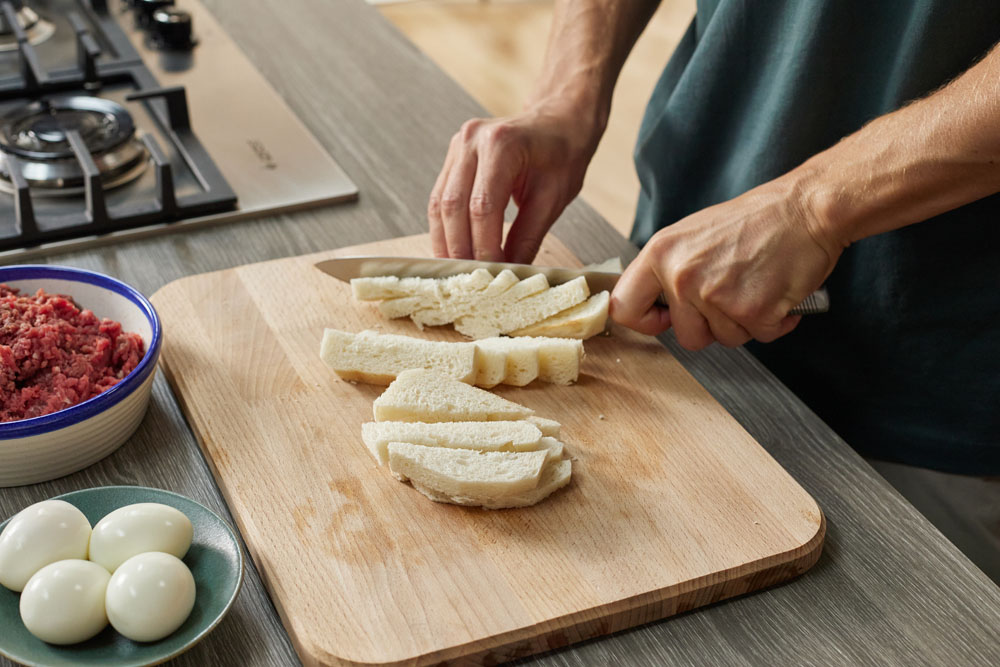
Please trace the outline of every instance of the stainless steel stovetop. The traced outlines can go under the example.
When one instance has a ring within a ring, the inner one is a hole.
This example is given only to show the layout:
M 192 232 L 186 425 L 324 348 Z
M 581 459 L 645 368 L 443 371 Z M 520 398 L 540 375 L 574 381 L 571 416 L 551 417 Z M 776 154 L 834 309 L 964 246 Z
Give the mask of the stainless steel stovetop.
M 358 189 L 197 0 L 33 0 L 1 0 L 0 13 L 0 262 L 71 248 L 110 242 L 206 223 L 232 220 L 355 199 Z

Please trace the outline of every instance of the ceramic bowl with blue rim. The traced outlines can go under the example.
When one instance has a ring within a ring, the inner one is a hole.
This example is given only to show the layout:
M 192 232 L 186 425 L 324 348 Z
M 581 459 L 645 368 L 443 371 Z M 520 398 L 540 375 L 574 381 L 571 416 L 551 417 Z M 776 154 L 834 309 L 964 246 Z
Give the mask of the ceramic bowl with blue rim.
M 125 442 L 138 427 L 147 409 L 162 339 L 161 325 L 154 307 L 139 291 L 121 281 L 99 273 L 71 267 L 39 265 L 0 266 L 0 282 L 20 290 L 21 294 L 32 294 L 41 289 L 48 293 L 70 296 L 81 309 L 90 309 L 99 319 L 107 318 L 121 323 L 123 331 L 135 332 L 144 340 L 145 354 L 134 370 L 108 390 L 81 403 L 47 415 L 16 421 L 0 423 L 0 487 L 32 484 L 67 475 L 82 469 L 109 455 Z

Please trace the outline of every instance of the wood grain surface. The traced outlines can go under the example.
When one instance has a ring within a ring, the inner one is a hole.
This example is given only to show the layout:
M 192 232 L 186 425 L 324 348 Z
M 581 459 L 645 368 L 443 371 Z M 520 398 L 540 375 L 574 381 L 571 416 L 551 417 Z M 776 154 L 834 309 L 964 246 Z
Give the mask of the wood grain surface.
M 667 335 L 660 339 L 667 349 L 822 507 L 828 526 L 822 556 L 809 573 L 794 582 L 523 660 L 526 664 L 573 667 L 617 665 L 1000 665 L 1000 591 L 837 435 L 745 351 L 713 347 L 698 353 L 685 352 Z M 222 25 L 361 189 L 356 203 L 252 220 L 76 252 L 55 253 L 43 261 L 100 271 L 124 280 L 149 296 L 175 279 L 266 260 L 306 254 L 427 231 L 423 211 L 450 138 L 463 121 L 484 111 L 363 0 L 290 0 L 250 3 L 233 0 L 203 0 Z M 201 502 L 231 521 L 226 504 L 162 373 L 156 379 L 149 411 L 136 434 L 114 454 L 82 472 L 43 484 L 0 490 L 0 515 L 7 517 L 30 503 L 73 490 L 113 484 L 137 484 L 172 490 Z M 255 568 L 250 564 L 242 590 L 229 614 L 205 640 L 169 664 L 184 667 L 282 667 L 300 662 Z M 587 206 L 577 200 L 563 213 L 553 232 L 585 264 L 621 254 L 627 260 L 635 250 Z
M 355 332 L 369 328 L 438 340 L 463 340 L 450 326 L 419 330 L 407 319 L 386 321 L 372 304 L 354 302 L 349 285 L 319 272 L 314 263 L 341 254 L 430 255 L 429 235 L 418 235 L 188 277 L 165 286 L 152 297 L 166 332 L 161 361 L 305 665 L 374 664 L 428 664 L 457 659 L 494 663 L 620 630 L 778 583 L 802 573 L 819 559 L 824 533 L 823 515 L 814 501 L 655 340 L 621 328 L 588 340 L 579 382 L 569 387 L 539 383 L 495 392 L 560 422 L 575 467 L 572 484 L 536 507 L 495 512 L 432 503 L 376 465 L 360 438 L 361 424 L 372 419 L 372 402 L 385 388 L 342 381 L 318 357 L 324 326 Z M 561 243 L 550 237 L 539 254 L 538 263 L 555 266 L 581 265 Z

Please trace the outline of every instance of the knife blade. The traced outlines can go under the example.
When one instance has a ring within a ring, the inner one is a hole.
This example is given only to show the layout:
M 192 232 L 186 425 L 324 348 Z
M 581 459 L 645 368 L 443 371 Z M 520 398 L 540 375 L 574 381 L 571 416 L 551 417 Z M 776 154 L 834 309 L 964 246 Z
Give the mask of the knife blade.
M 510 270 L 521 280 L 540 273 L 545 275 L 551 285 L 561 284 L 584 275 L 592 292 L 612 290 L 620 277 L 621 273 L 580 269 L 549 267 L 511 263 L 470 260 L 415 257 L 365 256 L 348 256 L 321 261 L 315 265 L 319 270 L 347 283 L 353 278 L 384 276 L 440 278 L 486 269 L 495 275 L 504 270 Z
M 551 267 L 501 262 L 490 262 L 474 260 L 388 256 L 344 256 L 321 261 L 314 265 L 317 269 L 344 282 L 350 282 L 352 278 L 385 276 L 440 278 L 486 269 L 495 275 L 504 270 L 510 270 L 521 280 L 540 273 L 545 275 L 550 284 L 557 285 L 584 276 L 591 292 L 612 291 L 621 276 L 620 272 L 593 270 L 586 268 L 573 268 Z M 826 312 L 829 308 L 829 298 L 825 289 L 821 288 L 812 294 L 797 307 L 792 309 L 789 314 L 810 314 Z

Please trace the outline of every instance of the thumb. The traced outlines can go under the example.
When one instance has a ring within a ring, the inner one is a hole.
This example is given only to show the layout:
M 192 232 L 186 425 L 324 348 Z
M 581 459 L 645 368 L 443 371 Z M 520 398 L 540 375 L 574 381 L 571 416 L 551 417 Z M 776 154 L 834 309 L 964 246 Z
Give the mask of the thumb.
M 534 193 L 521 202 L 518 212 L 508 233 L 504 248 L 506 261 L 517 263 L 531 263 L 536 255 L 545 236 L 561 210 L 557 210 L 555 191 L 546 188 Z

